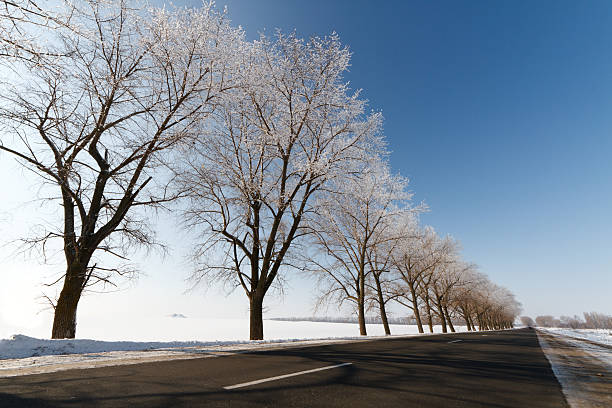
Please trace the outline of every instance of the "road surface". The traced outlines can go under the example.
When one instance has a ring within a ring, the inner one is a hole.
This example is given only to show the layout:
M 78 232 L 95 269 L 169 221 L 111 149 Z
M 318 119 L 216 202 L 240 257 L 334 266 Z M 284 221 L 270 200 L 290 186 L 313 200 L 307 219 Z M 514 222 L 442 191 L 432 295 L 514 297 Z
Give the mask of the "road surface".
M 455 334 L 381 340 L 246 353 L 214 358 L 171 361 L 58 372 L 0 379 L 0 407 L 267 407 L 558 407 L 568 407 L 559 385 L 532 329 L 510 331 Z

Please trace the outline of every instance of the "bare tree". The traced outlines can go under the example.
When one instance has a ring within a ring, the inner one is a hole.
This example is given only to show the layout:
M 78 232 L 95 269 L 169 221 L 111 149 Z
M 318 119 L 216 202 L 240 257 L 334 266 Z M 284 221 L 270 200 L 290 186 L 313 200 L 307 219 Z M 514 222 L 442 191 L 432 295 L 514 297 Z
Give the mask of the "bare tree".
M 385 162 L 364 169 L 359 173 L 347 178 L 338 187 L 336 193 L 330 193 L 319 207 L 318 212 L 319 217 L 312 225 L 315 242 L 320 250 L 320 261 L 313 260 L 322 273 L 321 278 L 325 289 L 322 296 L 340 305 L 346 301 L 354 303 L 357 310 L 360 334 L 366 336 L 365 313 L 368 286 L 367 281 L 371 274 L 378 285 L 373 287 L 374 296 L 379 298 L 379 306 L 386 320 L 380 277 L 389 262 L 389 256 L 383 254 L 383 248 L 398 238 L 394 225 L 394 219 L 403 214 L 411 214 L 414 210 L 407 206 L 410 194 L 406 193 L 406 181 L 400 177 L 391 175 Z
M 465 278 L 466 284 L 459 286 L 454 292 L 452 304 L 456 313 L 463 318 L 469 331 L 476 330 L 474 318 L 480 291 L 488 285 L 488 278 L 484 275 L 476 270 L 467 271 L 467 275 Z
M 412 220 L 407 220 L 411 234 L 405 234 L 402 245 L 398 245 L 394 253 L 393 270 L 399 277 L 394 283 L 393 290 L 396 295 L 395 300 L 413 311 L 420 332 L 423 333 L 422 314 L 426 317 L 430 332 L 433 332 L 433 324 L 439 320 L 443 332 L 455 331 L 453 320 L 460 316 L 465 320 L 468 330 L 476 330 L 475 321 L 481 330 L 512 327 L 514 321 L 520 311 L 520 306 L 509 291 L 490 282 L 486 276 L 478 272 L 475 265 L 462 260 L 459 254 L 457 242 L 449 237 L 441 238 L 429 227 L 422 229 Z
M 520 318 L 521 322 L 524 326 L 531 327 L 535 326 L 535 322 L 531 317 L 527 316 L 521 316 Z
M 542 327 L 553 327 L 557 326 L 554 316 L 550 315 L 544 315 L 542 316 L 537 316 L 535 319 L 537 326 Z
M 451 332 L 455 332 L 449 307 L 453 299 L 454 293 L 458 287 L 470 284 L 465 279 L 471 270 L 475 269 L 475 265 L 466 263 L 458 259 L 455 252 L 456 248 L 450 253 L 446 254 L 444 261 L 440 263 L 438 267 L 434 269 L 433 279 L 430 282 L 430 288 L 432 302 L 435 306 L 435 311 L 442 325 L 442 330 L 445 334 L 450 327 Z
M 574 329 L 584 328 L 585 324 L 579 316 L 569 317 L 571 316 L 560 316 L 559 320 L 560 322 L 560 327 L 565 327 L 569 328 Z
M 521 305 L 516 300 L 514 296 L 508 289 L 499 286 L 487 280 L 480 283 L 481 289 L 476 295 L 473 300 L 474 301 L 475 319 L 478 322 L 479 330 L 494 330 L 511 328 L 514 326 L 514 322 L 521 312 Z
M 607 315 L 602 313 L 592 312 L 585 312 L 584 316 L 586 328 L 599 329 L 612 329 L 612 316 Z
M 155 237 L 138 208 L 159 207 L 176 198 L 176 193 L 170 194 L 164 179 L 156 172 L 176 143 L 190 132 L 194 124 L 210 111 L 215 98 L 225 87 L 226 61 L 241 37 L 210 4 L 196 10 L 163 10 L 136 8 L 128 1 L 76 1 L 70 8 L 71 29 L 55 28 L 53 41 L 62 56 L 50 66 L 50 61 L 31 69 L 31 75 L 24 74 L 4 97 L 0 115 L 10 132 L 1 136 L 0 151 L 10 154 L 59 193 L 49 199 L 60 201 L 63 223 L 28 242 L 47 246 L 50 239 L 57 238 L 62 242 L 67 271 L 57 280 L 64 284 L 56 302 L 52 338 L 71 338 L 75 336 L 77 306 L 84 289 L 98 282 L 112 283 L 113 276 L 128 273 L 132 270 L 101 263 L 94 255 L 102 253 L 125 260 L 134 246 L 149 246 L 155 244 Z
M 380 114 L 364 115 L 365 102 L 355 94 L 351 95 L 342 77 L 349 64 L 350 54 L 335 35 L 328 38 L 312 38 L 306 42 L 293 35 L 285 36 L 279 33 L 274 41 L 264 37 L 244 53 L 237 76 L 240 86 L 226 94 L 212 121 L 202 127 L 203 138 L 194 140 L 185 151 L 185 166 L 178 172 L 184 187 L 189 190 L 191 203 L 185 215 L 186 223 L 202 232 L 202 241 L 195 251 L 196 270 L 193 276 L 195 282 L 215 283 L 223 280 L 243 289 L 250 305 L 250 339 L 263 339 L 263 301 L 270 288 L 282 279 L 284 269 L 301 268 L 292 261 L 292 253 L 303 236 L 309 233 L 305 221 L 313 214 L 315 198 L 368 157 L 370 150 L 380 150 Z
M 575 315 L 574 317 L 566 316 L 560 316 L 558 319 L 551 315 L 536 316 L 535 325 L 542 327 L 562 327 L 576 329 L 612 329 L 612 316 L 601 313 L 593 312 L 584 312 L 584 320 L 579 316 Z
M 370 299 L 370 305 L 376 305 L 379 311 L 381 319 L 386 335 L 390 335 L 391 333 L 387 311 L 387 304 L 398 297 L 398 293 L 394 290 L 396 286 L 397 277 L 393 272 L 393 255 L 398 246 L 403 243 L 402 239 L 408 231 L 398 228 L 397 221 L 401 218 L 403 214 L 398 214 L 397 216 L 391 217 L 384 222 L 393 224 L 391 228 L 387 227 L 381 229 L 380 233 L 382 233 L 384 238 L 378 238 L 374 240 L 377 244 L 372 247 L 367 254 L 367 261 L 374 283 L 366 283 L 374 294 Z
M 420 229 L 415 219 L 408 218 L 403 220 L 405 231 L 401 244 L 396 247 L 393 256 L 393 271 L 399 275 L 399 283 L 395 285 L 396 301 L 412 310 L 420 333 L 424 333 L 419 298 L 426 308 L 430 332 L 433 328 L 429 303 L 429 285 L 435 269 L 445 260 L 445 256 L 451 249 L 452 242 L 447 238 L 441 239 L 431 227 Z
M 33 0 L 1 0 L 0 5 L 0 62 L 6 62 L 5 59 L 39 64 L 43 63 L 45 57 L 57 56 L 52 49 L 48 48 L 44 37 L 49 34 L 51 30 L 59 27 L 66 28 L 70 27 L 70 13 L 58 13 L 51 9 L 41 7 L 45 2 Z

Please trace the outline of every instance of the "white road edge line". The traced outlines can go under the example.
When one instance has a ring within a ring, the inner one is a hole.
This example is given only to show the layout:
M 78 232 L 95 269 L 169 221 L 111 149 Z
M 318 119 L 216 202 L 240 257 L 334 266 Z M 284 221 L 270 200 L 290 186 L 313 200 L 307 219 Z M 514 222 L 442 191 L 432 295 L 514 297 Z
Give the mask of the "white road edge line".
M 453 343 L 460 342 L 463 340 L 454 340 L 452 341 L 447 342 L 449 343 Z
M 262 383 L 291 377 L 331 369 L 349 365 L 352 365 L 352 363 L 343 363 L 337 365 L 329 366 L 303 371 L 288 374 L 284 375 L 266 378 L 249 382 L 223 387 L 224 389 L 229 390 L 245 387 Z

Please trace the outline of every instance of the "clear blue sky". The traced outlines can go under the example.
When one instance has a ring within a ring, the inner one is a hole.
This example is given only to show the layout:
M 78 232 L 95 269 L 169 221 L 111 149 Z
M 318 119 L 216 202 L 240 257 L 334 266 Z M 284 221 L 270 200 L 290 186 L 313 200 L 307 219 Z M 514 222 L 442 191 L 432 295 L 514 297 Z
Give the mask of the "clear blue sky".
M 422 220 L 462 240 L 466 258 L 479 264 L 494 280 L 513 289 L 529 314 L 571 314 L 593 309 L 612 314 L 612 2 L 606 1 L 346 1 L 220 0 L 217 5 L 227 5 L 231 21 L 244 27 L 250 39 L 263 30 L 272 35 L 275 29 L 296 30 L 300 36 L 325 35 L 335 30 L 354 53 L 349 79 L 354 87 L 363 89 L 373 108 L 382 110 L 394 169 L 409 177 L 417 200 L 424 200 L 432 209 Z
M 612 314 L 612 2 L 526 1 L 363 1 L 219 0 L 218 6 L 227 5 L 231 21 L 244 27 L 251 40 L 264 30 L 272 35 L 275 29 L 294 30 L 301 36 L 326 35 L 335 30 L 354 53 L 347 79 L 371 101 L 372 108 L 383 111 L 393 169 L 410 178 L 416 201 L 425 201 L 432 209 L 422 220 L 442 233 L 450 233 L 463 243 L 465 258 L 478 264 L 493 280 L 511 289 L 522 303 L 526 314 L 574 315 L 588 310 Z M 116 323 L 114 318 L 132 322 L 140 317 L 183 313 L 189 316 L 246 317 L 249 303 L 239 290 L 226 299 L 222 288 L 184 294 L 190 267 L 184 260 L 187 245 L 172 216 L 165 215 L 159 220 L 161 237 L 175 249 L 165 258 L 136 256 L 146 274 L 117 293 L 86 296 L 79 305 L 79 321 L 108 322 L 109 331 Z M 41 336 L 49 335 L 51 313 L 38 314 L 41 282 L 48 282 L 55 272 L 63 270 L 62 261 L 45 268 L 34 259 L 16 257 L 0 246 L 3 272 L 0 276 L 0 324 L 0 338 L 16 330 Z M 5 241 L 26 234 L 28 227 L 44 221 L 37 205 L 22 206 L 38 194 L 36 180 L 7 160 L 0 160 L 1 174 L 20 174 L 0 181 L 1 191 L 10 191 L 0 203 L 0 221 Z M 299 316 L 312 314 L 313 292 L 307 280 L 292 275 L 285 299 L 267 298 L 268 316 L 290 315 Z M 200 5 L 199 1 L 175 0 L 176 5 Z

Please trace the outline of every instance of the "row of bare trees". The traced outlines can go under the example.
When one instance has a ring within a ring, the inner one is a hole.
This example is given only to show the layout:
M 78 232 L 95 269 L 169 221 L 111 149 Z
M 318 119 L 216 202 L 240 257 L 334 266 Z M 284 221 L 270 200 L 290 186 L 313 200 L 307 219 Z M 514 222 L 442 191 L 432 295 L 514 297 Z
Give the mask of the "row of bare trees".
M 576 315 L 572 317 L 570 316 L 561 316 L 557 318 L 551 315 L 545 315 L 537 316 L 535 320 L 528 316 L 521 316 L 520 319 L 522 324 L 526 326 L 551 327 L 581 329 L 612 329 L 612 316 L 601 313 L 593 312 L 583 312 L 584 319 Z
M 94 284 L 114 284 L 115 279 L 135 272 L 126 264 L 135 248 L 159 245 L 149 225 L 147 209 L 160 209 L 177 203 L 186 225 L 201 234 L 193 255 L 195 281 L 204 283 L 229 282 L 242 290 L 250 304 L 250 339 L 263 339 L 263 303 L 271 288 L 280 286 L 292 269 L 319 274 L 324 300 L 355 303 L 362 334 L 366 334 L 365 311 L 377 306 L 389 332 L 385 307 L 392 300 L 411 308 L 422 332 L 424 318 L 431 329 L 435 319 L 454 331 L 452 321 L 460 315 L 470 328 L 504 328 L 512 325 L 518 306 L 509 292 L 496 286 L 460 259 L 456 242 L 419 226 L 418 215 L 425 207 L 411 205 L 406 180 L 390 172 L 380 113 L 368 112 L 366 101 L 342 79 L 350 63 L 350 52 L 335 35 L 307 40 L 281 33 L 251 42 L 208 2 L 199 8 L 149 8 L 128 0 L 64 0 L 50 5 L 32 0 L 1 1 L 0 24 L 0 153 L 8 154 L 43 180 L 44 199 L 59 204 L 58 221 L 24 242 L 49 252 L 56 240 L 66 266 L 56 282 L 62 286 L 59 296 L 51 301 L 55 310 L 52 338 L 75 337 L 77 308 L 82 294 Z
M 321 293 L 320 304 L 331 303 L 341 305 L 348 301 L 356 310 L 361 334 L 366 336 L 365 314 L 367 310 L 378 309 L 386 334 L 390 334 L 387 313 L 388 304 L 393 302 L 404 305 L 414 317 L 420 333 L 424 332 L 424 321 L 432 333 L 434 322 L 441 324 L 443 332 L 456 331 L 453 322 L 462 319 L 469 330 L 511 328 L 520 310 L 520 305 L 508 290 L 494 284 L 473 265 L 462 260 L 457 242 L 450 237 L 441 237 L 430 227 L 421 227 L 417 215 L 425 209 L 423 205 L 411 206 L 405 178 L 392 175 L 385 161 L 379 158 L 376 167 L 369 167 L 352 176 L 326 196 L 327 201 L 320 203 L 317 220 L 311 225 L 316 251 L 307 257 L 314 265 L 311 271 L 318 274 Z

